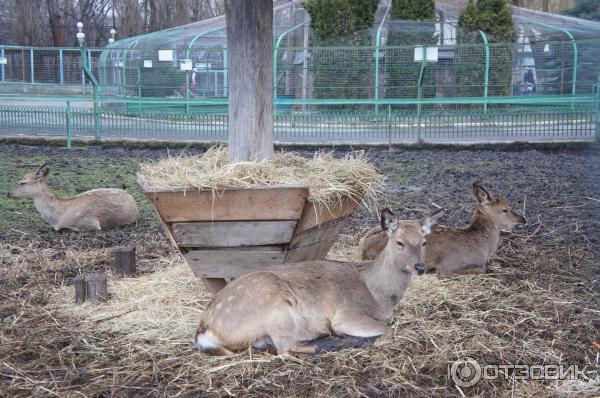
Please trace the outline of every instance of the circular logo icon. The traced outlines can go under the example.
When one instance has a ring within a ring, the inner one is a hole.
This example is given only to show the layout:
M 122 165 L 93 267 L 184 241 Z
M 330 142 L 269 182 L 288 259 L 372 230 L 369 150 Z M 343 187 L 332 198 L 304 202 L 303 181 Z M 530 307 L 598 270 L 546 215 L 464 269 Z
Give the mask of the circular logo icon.
M 450 369 L 450 375 L 455 384 L 461 387 L 470 387 L 476 384 L 481 379 L 482 373 L 481 367 L 476 360 L 466 357 L 465 358 L 459 359 L 453 362 Z

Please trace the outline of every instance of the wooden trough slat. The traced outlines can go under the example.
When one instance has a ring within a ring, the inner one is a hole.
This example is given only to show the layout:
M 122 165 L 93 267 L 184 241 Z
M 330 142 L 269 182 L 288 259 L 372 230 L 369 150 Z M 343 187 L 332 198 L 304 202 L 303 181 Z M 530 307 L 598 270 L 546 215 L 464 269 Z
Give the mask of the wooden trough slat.
M 309 201 L 307 202 L 299 222 L 296 228 L 296 234 L 326 223 L 333 220 L 348 216 L 354 212 L 360 202 L 360 199 L 354 199 L 350 197 L 343 197 L 338 204 L 332 205 L 330 206 L 314 205 Z
M 319 242 L 331 236 L 336 236 L 345 224 L 347 217 L 334 220 L 319 226 L 304 231 L 300 233 L 296 233 L 289 246 L 290 249 L 311 245 Z
M 286 263 L 317 260 L 323 259 L 334 244 L 338 235 L 346 224 L 347 217 L 334 220 L 323 225 L 312 228 L 295 235 L 289 247 L 285 260 Z
M 297 222 L 293 221 L 224 221 L 222 222 L 201 222 L 173 223 L 172 228 L 175 239 L 178 245 L 189 247 L 231 247 L 284 244 L 289 243 L 294 232 Z
M 183 255 L 196 276 L 200 277 L 221 278 L 231 278 L 239 277 L 248 273 L 263 269 L 272 265 L 283 264 L 286 254 L 284 251 L 265 251 L 253 250 L 243 250 L 192 250 Z
M 324 259 L 327 254 L 335 242 L 335 238 L 337 238 L 337 235 L 331 239 L 327 239 L 323 241 L 310 245 L 288 250 L 285 261 L 285 263 L 295 263 L 299 262 L 308 261 L 320 260 Z
M 287 220 L 298 220 L 302 213 L 308 194 L 308 187 L 275 187 L 244 189 L 233 189 L 214 193 L 210 191 L 191 191 L 145 192 L 146 196 L 154 205 L 157 211 L 165 222 L 220 221 Z

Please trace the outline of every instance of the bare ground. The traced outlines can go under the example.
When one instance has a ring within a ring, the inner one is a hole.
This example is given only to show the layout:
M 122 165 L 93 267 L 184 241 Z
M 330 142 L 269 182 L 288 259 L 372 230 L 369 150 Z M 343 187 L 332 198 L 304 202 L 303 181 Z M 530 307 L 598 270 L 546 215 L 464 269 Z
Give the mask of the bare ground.
M 193 350 L 191 333 L 189 343 L 161 344 L 158 340 L 136 341 L 127 333 L 107 330 L 100 321 L 89 322 L 57 310 L 51 302 L 57 291 L 70 289 L 75 273 L 108 269 L 110 248 L 132 241 L 138 247 L 140 281 L 169 270 L 178 262 L 154 215 L 132 181 L 138 161 L 166 155 L 166 149 L 81 148 L 70 152 L 58 147 L 0 144 L 0 191 L 5 191 L 36 163 L 51 158 L 54 168 L 50 180 L 59 192 L 71 194 L 102 185 L 127 188 L 139 201 L 142 215 L 138 226 L 91 234 L 56 233 L 42 221 L 29 203 L 0 197 L 0 396 L 227 396 L 418 396 L 593 396 L 600 393 L 596 351 L 591 342 L 600 340 L 599 258 L 600 244 L 600 156 L 597 146 L 536 147 L 524 145 L 487 148 L 371 149 L 368 155 L 388 178 L 388 196 L 381 201 L 407 218 L 422 215 L 434 202 L 449 209 L 444 222 L 455 226 L 466 223 L 474 206 L 469 187 L 473 181 L 482 181 L 492 192 L 501 193 L 515 208 L 524 209 L 531 225 L 520 231 L 504 235 L 499 250 L 490 262 L 488 274 L 473 276 L 428 276 L 417 278 L 397 310 L 393 322 L 395 340 L 365 348 L 307 357 L 278 357 L 249 350 L 230 358 L 210 358 Z M 570 381 L 515 380 L 513 373 L 507 379 L 483 380 L 473 387 L 457 387 L 448 376 L 448 368 L 458 357 L 471 356 L 482 364 L 589 364 L 588 380 Z M 362 208 L 353 217 L 331 254 L 337 258 L 356 258 L 356 245 L 362 232 L 376 223 L 374 216 Z M 202 289 L 170 293 L 189 296 L 201 309 L 209 296 Z M 298 148 L 298 152 L 309 155 L 311 150 Z

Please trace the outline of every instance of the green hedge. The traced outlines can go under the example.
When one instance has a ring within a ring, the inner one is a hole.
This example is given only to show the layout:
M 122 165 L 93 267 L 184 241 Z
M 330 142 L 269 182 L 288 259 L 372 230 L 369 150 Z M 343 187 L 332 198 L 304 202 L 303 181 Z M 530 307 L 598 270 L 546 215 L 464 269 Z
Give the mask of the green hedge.
M 311 40 L 312 49 L 309 63 L 313 81 L 312 88 L 312 95 L 316 98 L 368 98 L 373 77 L 373 59 L 371 51 L 358 48 L 330 48 L 340 46 L 371 46 L 370 32 L 364 29 L 372 25 L 378 2 L 374 0 L 309 0 L 305 6 L 311 17 L 311 26 L 315 35 Z M 326 49 L 318 49 L 325 46 L 330 47 Z
M 435 0 L 393 0 L 391 13 L 393 19 L 408 20 L 435 20 Z
M 433 24 L 426 25 L 419 23 L 419 29 L 396 31 L 389 31 L 387 41 L 387 48 L 385 51 L 385 98 L 418 98 L 418 89 L 417 85 L 421 67 L 421 62 L 414 62 L 414 45 L 422 45 L 424 46 L 436 44 L 438 39 Z M 422 98 L 428 98 L 435 97 L 436 93 L 436 72 L 437 63 L 428 63 L 423 76 L 422 93 Z
M 484 92 L 485 70 L 485 48 L 481 37 L 477 30 L 483 30 L 490 43 L 501 43 L 490 45 L 490 68 L 488 92 L 488 96 L 512 96 L 512 69 L 514 42 L 516 38 L 512 20 L 512 11 L 505 0 L 469 0 L 468 4 L 462 12 L 459 18 L 459 27 L 463 30 L 458 33 L 458 39 L 460 44 L 455 53 L 455 73 L 457 77 L 457 90 L 459 96 L 483 96 Z M 478 44 L 472 47 L 468 44 Z

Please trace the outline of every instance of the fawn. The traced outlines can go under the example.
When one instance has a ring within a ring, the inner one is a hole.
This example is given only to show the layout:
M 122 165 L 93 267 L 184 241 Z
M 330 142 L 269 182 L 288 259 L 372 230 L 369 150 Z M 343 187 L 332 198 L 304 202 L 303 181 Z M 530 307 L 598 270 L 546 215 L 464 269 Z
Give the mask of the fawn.
M 133 223 L 137 221 L 139 215 L 136 203 L 132 196 L 123 190 L 106 188 L 87 191 L 73 197 L 64 198 L 56 197 L 46 180 L 50 170 L 48 164 L 43 164 L 34 172 L 26 174 L 7 195 L 12 198 L 24 197 L 32 199 L 36 208 L 41 216 L 45 220 L 57 231 L 64 229 L 76 231 L 96 231 Z
M 289 352 L 304 353 L 314 353 L 322 351 L 323 345 L 310 341 L 321 337 L 333 335 L 370 340 L 382 336 L 389 339 L 393 330 L 387 326 L 398 303 L 409 285 L 413 273 L 425 272 L 422 255 L 426 237 L 444 211 L 440 210 L 420 220 L 403 221 L 388 210 L 383 210 L 381 217 L 381 227 L 387 244 L 381 253 L 373 262 L 359 263 L 348 263 L 332 261 L 312 261 L 277 267 L 264 271 L 253 272 L 233 281 L 216 294 L 209 304 L 200 321 L 196 335 L 196 345 L 203 351 L 212 355 L 225 355 L 252 345 L 259 350 L 273 345 L 279 355 Z

